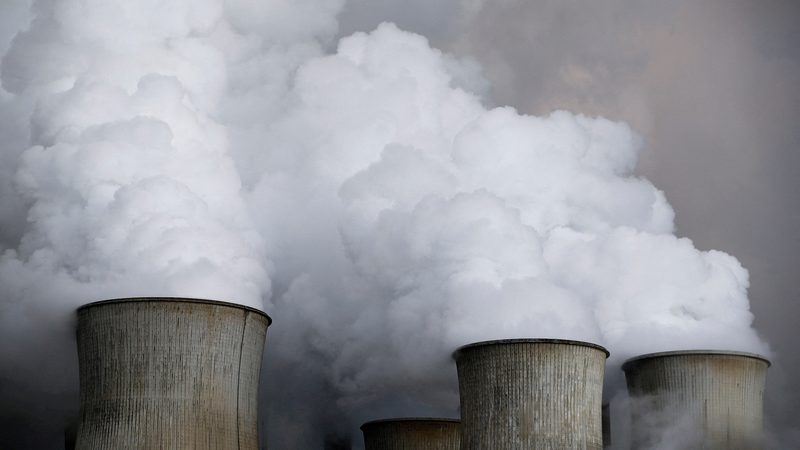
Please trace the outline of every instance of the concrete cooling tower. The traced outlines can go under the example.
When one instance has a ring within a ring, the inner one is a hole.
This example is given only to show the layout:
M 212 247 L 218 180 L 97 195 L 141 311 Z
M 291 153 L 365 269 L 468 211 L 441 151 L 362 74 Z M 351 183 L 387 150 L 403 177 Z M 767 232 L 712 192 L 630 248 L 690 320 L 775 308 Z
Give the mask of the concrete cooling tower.
M 453 419 L 423 418 L 398 418 L 394 419 L 377 420 L 365 423 L 361 427 L 364 436 L 365 450 L 460 450 L 460 421 Z
M 111 300 L 88 304 L 78 309 L 77 341 L 80 370 L 80 412 L 76 448 L 82 450 L 137 449 L 258 449 L 257 400 L 260 368 L 266 331 L 272 320 L 261 311 L 239 305 L 215 301 L 177 298 L 132 298 Z
M 601 346 L 584 342 L 549 339 L 515 339 L 481 342 L 459 348 L 454 354 L 457 365 L 461 406 L 462 435 L 461 450 L 584 449 L 603 449 L 601 403 L 605 360 L 610 353 Z
M 712 351 L 676 351 L 643 355 L 626 361 L 622 367 L 625 373 L 632 409 L 632 440 L 634 449 L 648 448 L 666 440 L 673 443 L 673 448 L 731 449 L 742 450 L 763 448 L 763 394 L 767 369 L 771 362 L 761 356 L 747 353 Z

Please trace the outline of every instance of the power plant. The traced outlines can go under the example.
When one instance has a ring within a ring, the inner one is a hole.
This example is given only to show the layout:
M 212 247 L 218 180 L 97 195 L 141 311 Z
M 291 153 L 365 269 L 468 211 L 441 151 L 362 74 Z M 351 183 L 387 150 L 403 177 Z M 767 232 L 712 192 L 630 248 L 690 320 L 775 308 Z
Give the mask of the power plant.
M 632 398 L 632 439 L 634 448 L 650 448 L 661 432 L 673 430 L 681 435 L 687 448 L 750 450 L 763 448 L 763 394 L 767 369 L 771 362 L 761 356 L 747 353 L 712 351 L 676 351 L 643 355 L 626 361 L 623 366 L 629 393 Z
M 87 304 L 78 309 L 77 341 L 80 370 L 80 411 L 75 448 L 82 450 L 122 448 L 145 449 L 258 449 L 258 394 L 261 360 L 270 317 L 259 310 L 230 303 L 197 298 L 120 298 Z M 460 347 L 452 354 L 457 366 L 461 419 L 399 418 L 372 420 L 361 425 L 366 450 L 459 450 L 600 449 L 609 441 L 608 424 L 603 418 L 602 391 L 607 350 L 595 343 L 556 339 L 509 339 L 473 343 Z M 623 366 L 631 401 L 633 449 L 649 448 L 671 430 L 681 437 L 679 448 L 730 449 L 748 450 L 762 448 L 762 403 L 768 359 L 749 353 L 695 350 L 648 354 L 629 359 Z
M 603 347 L 584 342 L 550 339 L 515 339 L 481 342 L 459 348 L 453 355 L 457 364 L 463 428 L 461 449 L 487 449 L 506 450 L 527 448 L 546 449 L 602 449 L 602 431 L 601 406 L 605 360 L 609 354 Z
M 460 450 L 460 421 L 453 419 L 429 418 L 399 418 L 370 421 L 361 426 L 364 438 L 365 450 Z
M 266 331 L 272 320 L 261 311 L 234 304 L 215 301 L 180 298 L 128 298 L 91 303 L 79 308 L 77 335 L 80 375 L 80 412 L 76 445 L 78 450 L 137 449 L 258 449 L 257 397 L 261 363 Z

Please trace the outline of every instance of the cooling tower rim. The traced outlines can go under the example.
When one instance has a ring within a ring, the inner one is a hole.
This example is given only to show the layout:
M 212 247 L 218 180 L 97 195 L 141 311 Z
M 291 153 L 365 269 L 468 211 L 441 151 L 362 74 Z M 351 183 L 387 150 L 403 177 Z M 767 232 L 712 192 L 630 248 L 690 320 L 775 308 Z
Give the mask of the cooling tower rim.
M 641 361 L 651 359 L 664 358 L 682 356 L 711 356 L 715 355 L 722 356 L 730 356 L 756 359 L 766 363 L 767 367 L 771 366 L 771 361 L 764 356 L 754 353 L 734 351 L 716 350 L 707 350 L 700 349 L 696 350 L 682 350 L 659 352 L 644 354 L 627 359 L 620 368 L 625 371 L 633 365 Z
M 435 423 L 452 423 L 459 424 L 461 423 L 460 419 L 431 417 L 399 417 L 397 418 L 387 418 L 368 421 L 361 425 L 360 429 L 363 430 L 368 427 L 375 425 L 386 423 L 402 423 L 407 422 L 418 423 L 422 422 Z
M 224 301 L 207 299 L 184 297 L 129 297 L 127 298 L 117 298 L 98 301 L 85 304 L 77 308 L 77 311 L 93 307 L 111 304 L 125 303 L 158 302 L 188 303 L 203 304 L 207 304 L 219 306 L 230 307 L 254 313 L 262 316 L 267 319 L 267 326 L 272 325 L 272 318 L 264 312 L 256 308 L 240 304 Z
M 610 352 L 604 347 L 594 343 L 582 341 L 562 339 L 542 338 L 516 338 L 514 339 L 505 339 L 481 341 L 465 345 L 458 348 L 452 353 L 452 358 L 457 359 L 460 353 L 464 351 L 479 347 L 498 345 L 519 344 L 554 344 L 571 345 L 591 348 L 605 352 L 606 359 L 610 356 Z

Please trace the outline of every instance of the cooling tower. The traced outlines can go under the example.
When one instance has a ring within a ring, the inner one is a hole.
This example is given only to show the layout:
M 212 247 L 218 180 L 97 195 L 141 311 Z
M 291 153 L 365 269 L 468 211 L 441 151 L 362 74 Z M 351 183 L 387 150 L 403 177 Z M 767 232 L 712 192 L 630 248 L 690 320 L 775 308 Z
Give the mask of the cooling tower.
M 252 308 L 216 301 L 176 298 L 133 298 L 112 300 L 88 304 L 78 309 L 77 339 L 80 370 L 80 416 L 76 448 L 80 450 L 143 449 L 258 449 L 257 402 L 259 375 L 266 330 L 272 320 L 265 314 Z
M 371 421 L 360 426 L 364 436 L 365 450 L 459 450 L 460 436 L 460 421 L 453 419 L 423 418 L 400 418 Z
M 602 449 L 601 403 L 605 360 L 609 354 L 602 346 L 584 342 L 549 339 L 515 339 L 481 342 L 462 347 L 453 354 L 457 364 L 461 405 L 462 436 L 461 450 Z
M 732 449 L 762 449 L 762 406 L 766 374 L 770 362 L 761 356 L 747 353 L 712 351 L 677 351 L 643 355 L 626 361 L 623 366 L 631 399 L 633 448 L 647 448 L 658 442 L 668 441 L 674 443 L 673 448 Z

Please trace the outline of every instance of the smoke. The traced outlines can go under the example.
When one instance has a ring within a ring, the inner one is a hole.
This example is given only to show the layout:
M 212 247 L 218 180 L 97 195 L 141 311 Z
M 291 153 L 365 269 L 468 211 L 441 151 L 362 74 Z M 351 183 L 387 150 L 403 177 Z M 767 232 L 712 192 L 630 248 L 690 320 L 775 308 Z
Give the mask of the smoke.
M 291 226 L 261 226 L 288 233 L 274 241 L 289 244 L 286 255 L 276 256 L 278 278 L 292 280 L 276 302 L 275 314 L 292 323 L 313 321 L 309 326 L 293 326 L 291 334 L 273 336 L 273 351 L 304 355 L 300 365 L 325 374 L 340 401 L 333 408 L 359 409 L 398 391 L 422 404 L 454 386 L 448 355 L 455 346 L 475 340 L 532 335 L 582 339 L 608 344 L 617 360 L 637 353 L 696 346 L 766 351 L 751 329 L 746 295 L 747 275 L 734 258 L 719 252 L 700 252 L 687 240 L 673 236 L 672 211 L 659 190 L 632 174 L 641 141 L 626 125 L 559 112 L 540 118 L 520 115 L 508 108 L 485 110 L 475 97 L 453 86 L 443 56 L 418 37 L 384 24 L 371 34 L 357 34 L 342 40 L 336 54 L 309 62 L 299 70 L 293 96 L 298 100 L 267 134 L 277 150 L 288 140 L 299 141 L 305 157 L 288 161 L 293 177 L 269 164 L 253 196 L 272 201 L 261 208 Z
M 622 120 L 641 133 L 646 142 L 636 170 L 664 190 L 678 213 L 676 221 L 677 234 L 691 236 L 698 249 L 720 248 L 733 252 L 751 272 L 749 295 L 756 327 L 770 343 L 774 354 L 766 396 L 766 415 L 777 433 L 787 436 L 784 443 L 773 448 L 798 447 L 796 417 L 800 403 L 797 385 L 800 357 L 796 349 L 797 333 L 794 317 L 800 316 L 800 304 L 794 300 L 800 295 L 793 268 L 800 264 L 800 243 L 794 231 L 800 226 L 797 204 L 800 130 L 796 127 L 800 113 L 797 86 L 800 81 L 800 55 L 798 49 L 800 2 L 771 0 L 755 8 L 747 1 L 670 2 L 617 0 L 589 4 L 577 1 L 503 1 L 470 3 L 441 23 L 435 45 L 476 58 L 492 85 L 491 97 L 500 104 L 510 104 L 525 112 L 541 114 L 560 107 Z M 412 30 L 425 30 L 424 25 L 405 22 Z
M 356 434 L 354 425 L 377 414 L 456 414 L 457 396 L 451 351 L 475 340 L 523 336 L 569 338 L 601 343 L 611 349 L 613 365 L 634 354 L 692 346 L 770 353 L 753 329 L 747 296 L 748 274 L 734 257 L 718 251 L 699 251 L 689 239 L 675 236 L 674 214 L 663 193 L 634 172 L 643 141 L 626 123 L 561 111 L 535 117 L 485 105 L 486 83 L 473 60 L 454 57 L 431 47 L 426 39 L 385 22 L 369 33 L 357 32 L 332 45 L 342 1 L 264 2 L 210 0 L 138 3 L 66 0 L 35 2 L 30 26 L 13 39 L 2 61 L 0 117 L 14 118 L 2 143 L 3 172 L 2 221 L 10 225 L 1 238 L 2 331 L 3 383 L 33 390 L 56 379 L 53 392 L 75 392 L 75 372 L 59 380 L 59 368 L 72 365 L 70 351 L 47 363 L 36 347 L 64 348 L 56 343 L 71 332 L 70 312 L 83 302 L 114 296 L 173 295 L 217 298 L 262 307 L 276 320 L 268 334 L 264 405 L 269 444 L 276 448 L 318 448 L 326 438 Z M 0 398 L 34 422 L 43 415 L 4 389 Z M 49 369 L 34 380 L 21 375 L 42 365 Z M 59 419 L 43 418 L 51 430 L 60 426 Z M 50 401 L 54 395 L 39 393 L 34 400 Z
M 241 182 L 231 155 L 226 130 L 216 117 L 228 86 L 223 49 L 213 46 L 212 31 L 225 32 L 221 2 L 159 2 L 137 3 L 94 1 L 40 1 L 32 5 L 30 26 L 15 36 L 2 60 L 3 117 L 12 117 L 21 130 L 9 129 L 9 140 L 3 139 L 4 172 L 3 219 L 12 225 L 4 236 L 0 261 L 3 342 L 0 349 L 3 360 L 3 415 L 15 420 L 44 423 L 40 428 L 58 431 L 73 404 L 54 403 L 46 416 L 34 405 L 49 404 L 51 399 L 37 390 L 75 393 L 75 379 L 72 311 L 82 303 L 114 296 L 177 295 L 230 299 L 261 307 L 270 295 L 270 264 L 261 235 L 254 227 L 242 195 Z M 20 447 L 36 446 L 24 436 L 8 445 Z M 17 390 L 34 394 L 16 397 Z
M 636 429 L 631 429 L 633 448 L 652 450 L 665 450 L 684 449 L 709 447 L 710 443 L 705 441 L 707 437 L 701 428 L 702 418 L 696 416 L 695 412 L 703 409 L 694 405 L 681 405 L 682 407 L 664 403 L 651 396 L 644 395 L 639 397 L 628 399 L 626 408 L 633 412 L 639 418 Z

